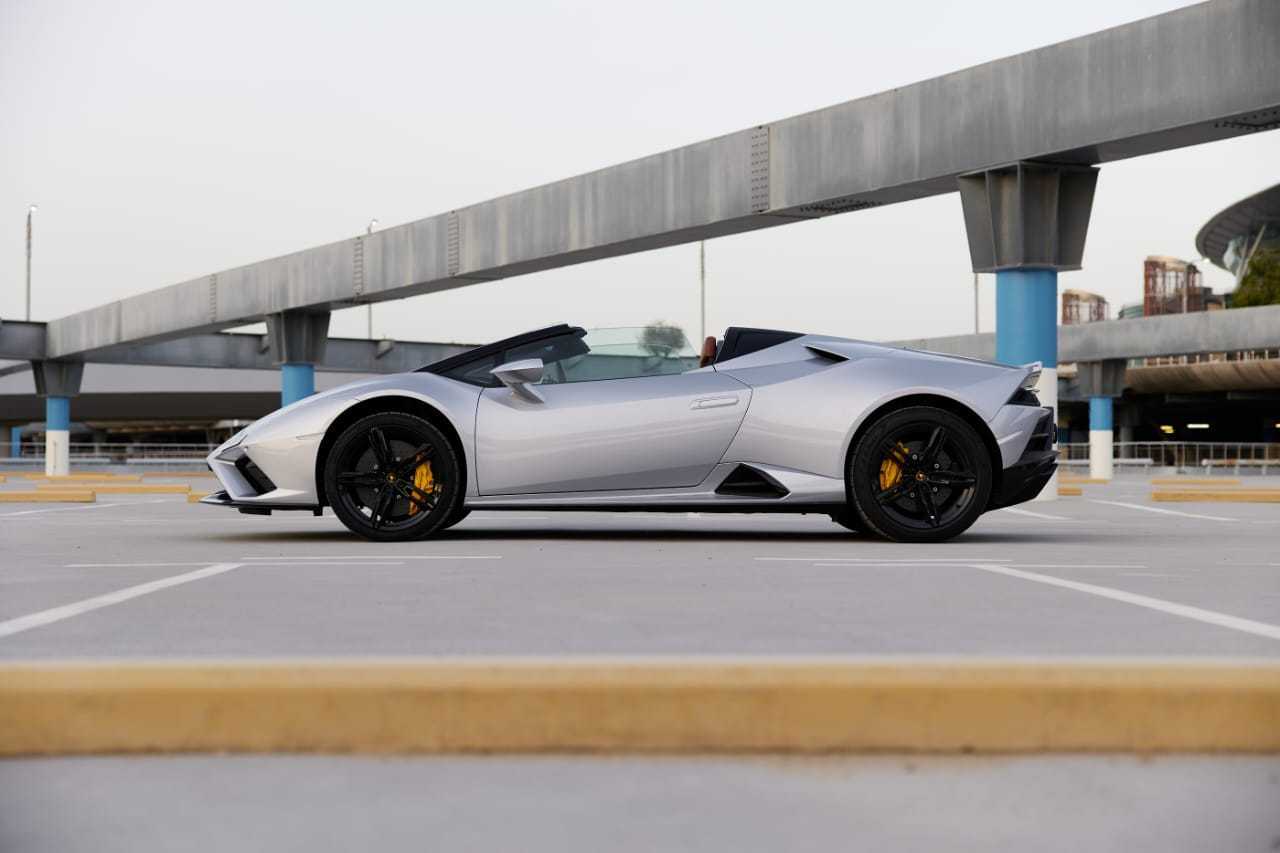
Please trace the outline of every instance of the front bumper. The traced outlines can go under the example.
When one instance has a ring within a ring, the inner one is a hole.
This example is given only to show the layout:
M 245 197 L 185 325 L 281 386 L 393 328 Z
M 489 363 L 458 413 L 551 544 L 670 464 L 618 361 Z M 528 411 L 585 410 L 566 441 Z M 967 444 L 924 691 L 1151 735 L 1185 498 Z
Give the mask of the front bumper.
M 320 505 L 283 504 L 271 503 L 266 503 L 259 501 L 239 501 L 230 496 L 227 491 L 221 490 L 208 495 L 200 499 L 199 503 L 209 505 L 235 508 L 245 514 L 269 515 L 274 511 L 310 511 L 313 515 L 320 516 L 323 511 Z
M 991 498 L 988 505 L 989 510 L 1013 505 L 1031 500 L 1038 496 L 1051 479 L 1057 467 L 1058 452 L 1053 449 L 1057 439 L 1057 430 L 1052 411 L 1048 411 L 1037 423 L 1026 449 L 1016 462 L 1003 470 L 1000 488 Z

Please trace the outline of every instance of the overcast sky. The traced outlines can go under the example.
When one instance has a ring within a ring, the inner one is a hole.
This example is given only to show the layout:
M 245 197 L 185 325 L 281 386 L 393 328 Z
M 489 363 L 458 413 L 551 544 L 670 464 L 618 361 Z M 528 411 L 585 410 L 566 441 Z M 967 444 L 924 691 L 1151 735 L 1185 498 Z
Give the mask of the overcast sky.
M 23 316 L 24 210 L 37 202 L 33 317 L 46 320 L 139 292 L 360 233 L 371 216 L 390 226 L 648 154 L 891 88 L 1185 5 L 1171 0 L 1076 0 L 1068 6 L 1001 0 L 957 2 L 552 2 L 75 2 L 0 0 L 0 317 Z M 939 197 L 708 242 L 709 326 L 764 325 L 876 339 L 966 332 L 972 329 L 972 282 L 958 195 Z M 697 334 L 697 246 L 692 244 L 377 306 L 374 332 L 402 339 L 481 341 L 560 320 L 587 326 L 636 325 L 662 317 Z M 1194 258 L 1195 231 L 1219 209 L 1280 179 L 1280 134 L 1270 132 L 1103 166 L 1082 271 L 1061 276 L 1060 285 L 1100 291 L 1116 306 L 1141 299 L 1141 259 L 1152 253 Z M 363 335 L 363 307 L 334 315 L 332 335 Z M 992 328 L 994 279 L 983 276 L 983 327 Z M 1215 268 L 1207 279 L 1220 290 L 1230 279 Z

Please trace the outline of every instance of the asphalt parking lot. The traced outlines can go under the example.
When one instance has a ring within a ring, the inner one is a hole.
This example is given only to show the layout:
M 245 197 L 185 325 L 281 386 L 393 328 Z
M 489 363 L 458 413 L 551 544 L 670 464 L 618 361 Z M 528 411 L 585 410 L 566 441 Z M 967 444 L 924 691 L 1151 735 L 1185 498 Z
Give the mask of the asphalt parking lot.
M 1147 479 L 1132 474 L 1078 496 L 990 513 L 954 543 L 909 547 L 862 539 L 817 516 L 476 513 L 438 541 L 382 546 L 355 539 L 330 515 L 245 516 L 167 495 L 102 495 L 95 504 L 0 506 L 0 660 L 357 656 L 836 655 L 1277 657 L 1280 646 L 1280 504 L 1152 504 Z M 857 844 L 898 849 L 983 849 L 1014 844 L 1042 849 L 1273 849 L 1280 839 L 1280 763 L 1272 756 L 1082 756 L 981 758 L 481 757 L 203 757 L 23 759 L 0 762 L 0 850 L 153 849 L 181 836 L 195 849 L 350 849 L 376 834 L 385 849 L 419 847 L 428 837 L 451 849 L 673 848 L 826 849 Z M 917 820 L 919 802 L 934 810 L 928 823 Z
M 1146 479 L 1133 477 L 1069 498 L 992 512 L 954 542 L 914 547 L 860 539 L 820 516 L 476 513 L 437 541 L 377 545 L 354 538 L 330 515 L 247 516 L 168 495 L 102 495 L 94 505 L 1 505 L 0 658 L 405 655 L 875 654 L 1277 656 L 1280 646 L 1280 504 L 1153 504 Z

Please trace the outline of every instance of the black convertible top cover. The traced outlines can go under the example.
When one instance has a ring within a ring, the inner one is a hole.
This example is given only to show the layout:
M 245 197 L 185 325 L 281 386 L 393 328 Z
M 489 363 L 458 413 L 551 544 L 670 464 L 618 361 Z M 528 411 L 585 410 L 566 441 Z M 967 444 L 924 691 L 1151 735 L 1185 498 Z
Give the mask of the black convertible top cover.
M 509 349 L 568 334 L 575 334 L 580 337 L 586 334 L 584 329 L 563 323 L 522 334 L 471 349 L 420 368 L 416 372 L 430 372 L 436 374 L 443 374 L 455 368 L 469 364 L 476 360 L 501 353 Z
M 777 330 L 737 327 L 729 327 L 719 349 L 714 363 L 719 363 L 789 341 L 802 336 L 802 333 Z

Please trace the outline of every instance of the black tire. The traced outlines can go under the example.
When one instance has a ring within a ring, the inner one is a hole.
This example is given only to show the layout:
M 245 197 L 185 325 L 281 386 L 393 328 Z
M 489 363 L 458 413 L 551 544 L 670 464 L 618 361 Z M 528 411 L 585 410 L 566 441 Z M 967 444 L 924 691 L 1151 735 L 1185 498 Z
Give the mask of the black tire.
M 470 509 L 463 507 L 458 507 L 454 512 L 437 530 L 437 532 L 451 528 L 465 519 L 470 513 Z
M 366 416 L 345 429 L 334 442 L 325 461 L 324 480 L 327 499 L 336 516 L 355 534 L 373 541 L 405 541 L 425 538 L 445 528 L 462 502 L 459 456 L 442 432 L 423 418 L 403 412 L 386 412 Z
M 850 504 L 867 531 L 896 542 L 941 542 L 955 537 L 968 528 L 985 509 L 991 493 L 993 476 L 990 454 L 974 427 L 957 415 L 936 407 L 916 406 L 888 413 L 872 424 L 859 439 L 850 456 L 847 480 Z
M 846 506 L 830 514 L 830 517 L 833 522 L 855 533 L 861 534 L 865 535 L 867 531 L 861 522 L 855 510 L 850 506 Z

